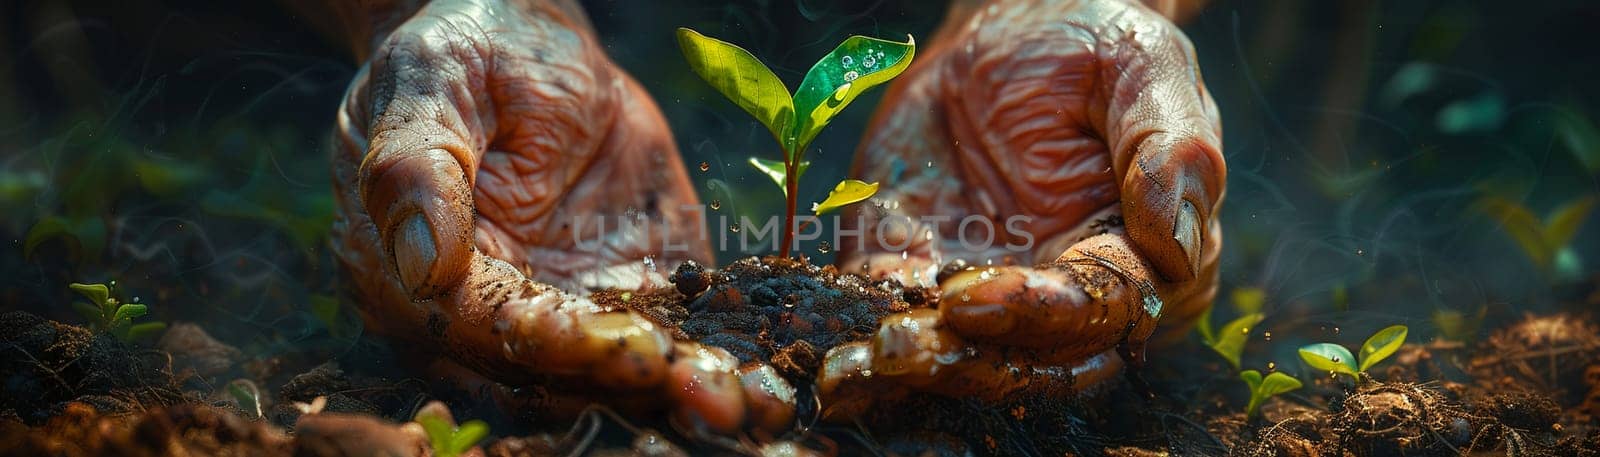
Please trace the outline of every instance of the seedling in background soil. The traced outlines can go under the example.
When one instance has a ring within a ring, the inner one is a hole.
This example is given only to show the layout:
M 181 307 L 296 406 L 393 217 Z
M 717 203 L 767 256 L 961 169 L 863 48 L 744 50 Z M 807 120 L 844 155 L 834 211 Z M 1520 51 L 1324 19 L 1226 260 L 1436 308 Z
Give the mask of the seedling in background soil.
M 805 159 L 806 149 L 822 128 L 860 94 L 897 76 L 909 66 L 915 51 L 914 39 L 901 43 L 862 36 L 851 36 L 811 67 L 797 90 L 791 95 L 782 81 L 756 57 L 738 46 L 706 36 L 687 28 L 677 30 L 678 43 L 691 69 L 716 89 L 767 127 L 779 144 L 783 153 L 781 161 L 750 157 L 750 163 L 782 188 L 786 199 L 780 255 L 787 258 L 796 229 L 794 221 L 797 204 L 799 179 L 810 165 Z M 869 198 L 878 190 L 878 184 L 848 179 L 837 184 L 824 201 L 813 205 L 812 210 L 818 214 Z
M 1266 400 L 1274 396 L 1292 391 L 1301 388 L 1302 384 L 1298 379 L 1280 372 L 1272 372 L 1264 378 L 1258 370 L 1245 370 L 1240 373 L 1240 379 L 1246 382 L 1251 392 L 1251 396 L 1246 411 L 1247 417 L 1254 417 L 1258 415 L 1261 404 Z
M 107 332 L 124 342 L 131 342 L 155 335 L 166 328 L 166 323 L 154 322 L 132 324 L 133 320 L 148 314 L 148 305 L 137 303 L 138 299 L 133 303 L 122 303 L 113 296 L 115 280 L 108 284 L 94 284 L 72 283 L 69 287 L 87 298 L 90 303 L 76 302 L 71 306 L 87 320 L 93 330 Z
M 1265 318 L 1263 313 L 1252 313 L 1246 314 L 1228 323 L 1220 329 L 1213 330 L 1211 326 L 1211 311 L 1209 307 L 1202 315 L 1196 326 L 1205 344 L 1228 361 L 1234 370 L 1238 370 L 1240 366 L 1240 359 L 1252 327 Z
M 1379 362 L 1395 353 L 1404 343 L 1408 330 L 1405 325 L 1395 325 L 1380 330 L 1366 340 L 1360 349 L 1361 355 L 1359 360 L 1344 347 L 1334 343 L 1321 343 L 1305 346 L 1299 349 L 1299 354 L 1304 361 L 1313 368 L 1331 373 L 1348 375 L 1359 380 L 1362 374 Z
M 1574 280 L 1582 275 L 1582 259 L 1571 247 L 1572 242 L 1586 218 L 1597 204 L 1597 197 L 1592 195 L 1579 197 L 1567 202 L 1554 210 L 1541 220 L 1534 212 L 1519 202 L 1491 195 L 1479 198 L 1478 205 L 1481 210 L 1497 220 L 1505 231 L 1517 244 L 1528 258 L 1545 273 L 1557 280 Z
M 430 446 L 435 457 L 457 457 L 468 451 L 481 440 L 488 436 L 489 426 L 481 420 L 470 420 L 457 427 L 448 415 L 439 411 L 444 407 L 440 405 L 436 407 L 425 407 L 417 413 L 413 420 L 421 425 L 430 442 Z

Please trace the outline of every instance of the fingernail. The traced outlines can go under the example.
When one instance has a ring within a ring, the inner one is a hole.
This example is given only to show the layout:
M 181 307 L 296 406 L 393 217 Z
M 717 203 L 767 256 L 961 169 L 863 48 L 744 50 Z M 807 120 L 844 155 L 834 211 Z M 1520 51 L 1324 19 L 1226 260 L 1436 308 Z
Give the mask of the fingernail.
M 1195 207 L 1189 200 L 1181 200 L 1179 209 L 1175 218 L 1174 237 L 1184 252 L 1188 264 L 1190 277 L 1198 274 L 1200 259 L 1200 246 L 1201 238 L 1198 215 Z
M 391 251 L 394 257 L 395 266 L 403 286 L 408 294 L 416 298 L 421 298 L 422 293 L 437 258 L 437 252 L 431 228 L 422 212 L 410 216 L 397 227 L 391 238 Z

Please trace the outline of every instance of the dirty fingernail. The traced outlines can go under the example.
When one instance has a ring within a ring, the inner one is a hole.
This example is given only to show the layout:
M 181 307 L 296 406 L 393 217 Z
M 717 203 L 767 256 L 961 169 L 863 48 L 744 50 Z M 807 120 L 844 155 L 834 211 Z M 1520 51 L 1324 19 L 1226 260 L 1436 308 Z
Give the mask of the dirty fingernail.
M 1181 200 L 1174 224 L 1174 237 L 1185 254 L 1190 277 L 1198 274 L 1200 255 L 1201 236 L 1197 211 L 1193 203 L 1187 200 Z
M 391 237 L 392 249 L 395 265 L 403 286 L 409 295 L 419 298 L 422 293 L 437 258 L 437 252 L 431 227 L 422 213 L 417 213 L 410 216 L 396 228 Z

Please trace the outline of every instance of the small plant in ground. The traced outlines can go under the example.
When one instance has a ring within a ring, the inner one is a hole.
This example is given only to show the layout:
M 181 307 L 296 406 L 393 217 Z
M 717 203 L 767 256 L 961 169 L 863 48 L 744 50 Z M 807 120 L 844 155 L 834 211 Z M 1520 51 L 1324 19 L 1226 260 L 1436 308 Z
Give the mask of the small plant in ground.
M 782 81 L 767 67 L 749 52 L 735 45 L 705 36 L 688 28 L 679 28 L 677 34 L 678 43 L 692 70 L 716 89 L 767 127 L 779 144 L 783 154 L 781 161 L 752 157 L 749 162 L 780 185 L 787 201 L 779 256 L 787 257 L 797 228 L 794 221 L 797 205 L 799 177 L 810 167 L 805 158 L 806 149 L 822 128 L 860 94 L 897 76 L 909 66 L 915 51 L 914 39 L 901 43 L 862 36 L 851 36 L 811 67 L 797 90 L 791 95 Z M 823 202 L 813 204 L 812 211 L 818 214 L 869 198 L 878 190 L 878 184 L 847 179 L 837 184 Z
M 166 323 L 152 322 L 134 324 L 132 321 L 149 313 L 147 305 L 139 303 L 137 298 L 131 303 L 123 303 L 113 296 L 116 283 L 112 281 L 108 284 L 94 284 L 72 283 L 69 287 L 87 298 L 89 302 L 74 302 L 72 307 L 87 320 L 93 330 L 108 332 L 123 342 L 131 342 L 155 335 L 166 328 Z
M 1582 273 L 1582 259 L 1572 248 L 1572 243 L 1579 229 L 1600 200 L 1594 195 L 1581 196 L 1565 203 L 1552 211 L 1542 219 L 1522 203 L 1493 195 L 1487 195 L 1478 200 L 1480 210 L 1495 218 L 1528 258 L 1545 273 L 1558 280 L 1569 280 L 1578 278 Z
M 1280 372 L 1272 372 L 1264 378 L 1258 370 L 1245 370 L 1240 373 L 1240 379 L 1246 382 L 1251 392 L 1251 396 L 1246 411 L 1247 417 L 1254 417 L 1258 415 L 1261 404 L 1266 400 L 1274 396 L 1292 391 L 1302 387 L 1302 382 L 1293 377 Z
M 1358 379 L 1371 367 L 1393 354 L 1403 345 L 1409 329 L 1403 325 L 1395 325 L 1383 329 L 1370 336 L 1362 345 L 1359 359 L 1344 347 L 1333 343 L 1321 343 L 1304 346 L 1298 350 L 1301 359 L 1314 368 L 1337 374 L 1344 374 Z
M 422 427 L 429 440 L 433 455 L 437 457 L 456 457 L 468 451 L 489 434 L 489 426 L 481 420 L 469 420 L 458 427 L 442 403 L 434 402 L 418 411 L 413 420 Z
M 1211 326 L 1211 310 L 1207 309 L 1202 315 L 1196 326 L 1205 344 L 1228 361 L 1234 370 L 1239 370 L 1242 353 L 1252 327 L 1264 319 L 1264 313 L 1248 313 L 1215 330 Z

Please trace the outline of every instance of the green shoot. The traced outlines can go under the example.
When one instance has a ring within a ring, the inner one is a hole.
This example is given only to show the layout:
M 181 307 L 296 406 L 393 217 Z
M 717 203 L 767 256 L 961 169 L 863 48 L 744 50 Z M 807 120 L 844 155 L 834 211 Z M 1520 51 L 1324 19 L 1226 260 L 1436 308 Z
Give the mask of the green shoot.
M 73 283 L 68 287 L 86 297 L 90 302 L 73 302 L 73 308 L 88 321 L 92 330 L 108 332 L 123 342 L 131 342 L 144 339 L 159 333 L 166 328 L 166 324 L 159 322 L 152 322 L 133 324 L 133 320 L 148 314 L 148 305 L 137 303 L 123 303 L 113 296 L 115 280 L 108 284 L 93 284 Z
M 1478 333 L 1487 311 L 1487 307 L 1481 305 L 1474 311 L 1468 311 L 1442 308 L 1435 310 L 1432 314 L 1432 320 L 1442 339 L 1451 341 L 1464 342 L 1472 340 Z
M 1263 378 L 1260 372 L 1256 370 L 1247 370 L 1240 373 L 1240 379 L 1246 382 L 1250 390 L 1251 395 L 1246 411 L 1247 417 L 1254 417 L 1258 415 L 1261 404 L 1266 400 L 1274 396 L 1292 391 L 1301 388 L 1302 384 L 1298 379 L 1280 372 L 1274 372 Z
M 810 165 L 804 159 L 807 148 L 822 128 L 860 94 L 897 76 L 909 66 L 915 51 L 914 39 L 901 43 L 862 36 L 851 36 L 813 66 L 792 96 L 782 81 L 751 53 L 735 45 L 706 36 L 687 28 L 679 28 L 677 34 L 678 43 L 692 70 L 709 84 L 768 128 L 784 153 L 781 161 L 751 158 L 750 163 L 778 184 L 786 198 L 780 255 L 787 258 L 797 228 L 794 223 L 800 178 Z M 825 201 L 813 205 L 813 211 L 818 214 L 868 198 L 876 192 L 878 184 L 846 179 L 837 185 Z
M 1197 327 L 1205 344 L 1229 362 L 1233 369 L 1239 369 L 1242 353 L 1252 327 L 1264 319 L 1264 313 L 1249 313 L 1234 320 L 1217 330 L 1212 330 L 1210 322 L 1211 310 L 1207 309 L 1202 315 Z
M 449 417 L 425 408 L 415 416 L 413 420 L 422 426 L 429 440 L 433 455 L 437 457 L 457 457 L 468 451 L 480 441 L 489 435 L 489 426 L 481 420 L 470 420 L 458 427 Z
M 1299 355 L 1310 367 L 1332 373 L 1348 375 L 1355 378 L 1360 378 L 1360 374 L 1366 372 L 1373 366 L 1392 355 L 1403 345 L 1409 329 L 1403 325 L 1394 325 L 1378 331 L 1364 342 L 1360 350 L 1361 355 L 1359 359 L 1344 347 L 1333 343 L 1321 343 L 1305 346 L 1299 349 Z
M 1492 195 L 1478 199 L 1480 209 L 1495 219 L 1529 259 L 1543 271 L 1558 278 L 1570 278 L 1581 274 L 1581 260 L 1571 248 L 1571 244 L 1579 229 L 1597 204 L 1596 196 L 1590 195 L 1577 198 L 1562 205 L 1541 220 L 1530 209 L 1515 201 Z
M 262 408 L 260 400 L 260 392 L 257 386 L 251 381 L 247 379 L 237 379 L 227 384 L 227 391 L 234 399 L 241 410 L 249 414 L 251 418 L 258 418 L 262 417 Z

